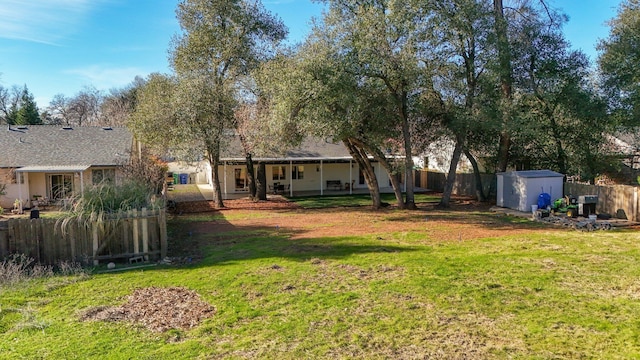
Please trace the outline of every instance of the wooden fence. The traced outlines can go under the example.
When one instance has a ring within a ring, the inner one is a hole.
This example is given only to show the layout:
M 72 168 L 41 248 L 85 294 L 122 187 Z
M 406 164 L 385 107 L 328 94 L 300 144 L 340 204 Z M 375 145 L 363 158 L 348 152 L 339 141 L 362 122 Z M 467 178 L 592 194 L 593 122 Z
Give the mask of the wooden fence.
M 438 192 L 442 192 L 444 189 L 446 178 L 446 174 L 439 172 L 420 170 L 416 172 L 416 186 Z M 475 177 L 473 173 L 457 173 L 452 194 L 466 196 L 475 196 Z M 490 194 L 494 188 L 495 175 L 489 174 L 481 174 L 484 192 L 486 194 Z
M 95 224 L 87 224 L 75 220 L 70 222 L 63 228 L 59 220 L 42 218 L 36 219 L 12 219 L 0 222 L 0 259 L 13 254 L 25 254 L 43 264 L 55 264 L 61 261 L 70 261 L 96 265 L 102 260 L 123 259 L 130 258 L 147 260 L 167 257 L 166 213 L 164 209 L 152 211 L 143 210 L 134 210 L 119 215 L 117 220 L 109 220 L 102 226 Z
M 638 213 L 640 209 L 638 191 L 638 187 L 633 186 L 621 185 L 606 186 L 588 185 L 573 183 L 564 183 L 564 194 L 576 196 L 585 195 L 598 195 L 598 200 L 595 211 L 598 213 L 606 213 L 615 217 L 618 215 L 624 215 L 628 220 L 635 221 L 640 221 L 640 217 Z

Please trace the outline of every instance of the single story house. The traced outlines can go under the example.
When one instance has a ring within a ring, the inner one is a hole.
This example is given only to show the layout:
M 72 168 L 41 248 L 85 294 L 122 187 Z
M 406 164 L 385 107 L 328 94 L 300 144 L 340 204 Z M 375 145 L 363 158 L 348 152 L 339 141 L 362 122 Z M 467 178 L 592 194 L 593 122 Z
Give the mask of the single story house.
M 0 133 L 0 184 L 6 184 L 5 195 L 0 196 L 0 207 L 12 209 L 17 199 L 25 209 L 36 205 L 35 201 L 50 203 L 59 203 L 83 191 L 85 187 L 105 181 L 119 182 L 122 176 L 119 168 L 128 161 L 134 145 L 133 135 L 124 127 L 78 127 L 47 125 L 33 125 L 25 126 L 7 125 Z
M 334 192 L 338 191 L 351 193 L 355 191 L 368 189 L 362 172 L 342 142 L 336 142 L 314 138 L 307 138 L 296 148 L 288 150 L 284 153 L 252 157 L 255 164 L 261 162 L 266 164 L 266 174 L 268 191 L 283 193 L 291 196 L 295 194 Z M 248 192 L 246 168 L 246 161 L 239 141 L 235 135 L 222 150 L 219 174 L 224 198 L 230 198 Z M 371 158 L 381 192 L 392 192 L 391 184 L 387 173 L 379 163 Z M 208 184 L 212 184 L 210 165 L 205 162 L 202 166 Z

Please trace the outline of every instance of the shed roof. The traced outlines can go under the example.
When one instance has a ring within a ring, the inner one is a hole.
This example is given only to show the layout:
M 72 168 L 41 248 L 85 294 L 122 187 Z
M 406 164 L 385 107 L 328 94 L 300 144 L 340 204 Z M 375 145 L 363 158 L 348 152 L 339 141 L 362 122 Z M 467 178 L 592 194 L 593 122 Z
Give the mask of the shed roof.
M 534 178 L 557 177 L 564 177 L 564 175 L 551 170 L 524 170 L 522 171 L 515 171 L 499 173 L 497 175 L 509 176 L 511 177 Z
M 79 168 L 91 166 L 115 166 L 128 159 L 133 142 L 133 135 L 124 127 L 63 127 L 52 125 L 30 125 L 28 126 L 7 126 L 0 130 L 0 167 L 12 167 L 17 168 L 26 167 L 33 169 L 45 167 L 74 167 Z

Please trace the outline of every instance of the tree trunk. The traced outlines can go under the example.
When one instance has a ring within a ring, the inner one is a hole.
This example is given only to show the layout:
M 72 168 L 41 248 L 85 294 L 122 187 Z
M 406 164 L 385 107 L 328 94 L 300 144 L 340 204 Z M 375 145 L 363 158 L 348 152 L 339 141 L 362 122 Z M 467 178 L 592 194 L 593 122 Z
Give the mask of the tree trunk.
M 416 209 L 414 191 L 414 185 L 413 166 L 414 166 L 412 154 L 411 134 L 408 117 L 407 103 L 407 96 L 405 93 L 403 97 L 402 114 L 403 118 L 402 127 L 405 155 L 405 165 L 406 195 L 405 208 L 412 210 Z
M 258 165 L 256 179 L 256 196 L 257 200 L 267 200 L 266 164 L 263 162 L 259 162 Z
M 482 202 L 486 201 L 486 196 L 484 193 L 481 174 L 480 173 L 479 167 L 476 160 L 472 155 L 469 150 L 464 149 L 464 154 L 469 160 L 474 170 L 475 186 L 476 199 Z
M 507 29 L 507 23 L 504 15 L 503 0 L 493 0 L 494 7 L 495 27 L 500 70 L 499 69 L 502 95 L 502 129 L 500 133 L 498 156 L 498 170 L 503 172 L 506 171 L 509 160 L 509 152 L 511 144 L 511 138 L 509 130 L 509 126 L 511 115 L 511 110 L 510 108 L 512 96 L 512 74 L 511 55 Z
M 247 177 L 247 185 L 249 189 L 249 195 L 252 200 L 256 201 L 256 192 L 255 177 L 254 166 L 250 149 L 244 136 L 240 133 L 239 138 L 242 146 L 246 161 Z
M 363 173 L 372 199 L 372 207 L 377 210 L 381 207 L 381 200 L 378 182 L 373 168 L 365 152 L 361 149 L 349 139 L 345 139 L 343 142 Z
M 371 146 L 362 140 L 353 138 L 350 140 L 366 151 L 368 151 L 383 167 L 387 173 L 392 185 L 399 209 L 404 209 L 405 207 L 404 200 L 402 194 L 402 189 L 400 188 L 400 184 L 396 176 L 394 176 L 392 167 L 380 149 L 376 147 Z
M 255 178 L 254 165 L 251 153 L 246 153 L 246 159 L 247 179 L 247 183 L 249 190 L 250 198 L 255 201 L 257 200 L 257 193 L 256 182 Z
M 463 146 L 462 142 L 458 140 L 455 146 L 452 159 L 450 164 L 450 168 L 446 179 L 443 194 L 440 202 L 438 207 L 448 208 L 450 205 L 450 201 L 453 189 L 455 183 L 457 166 L 459 162 L 462 152 Z
M 217 209 L 218 208 L 224 208 L 220 183 L 219 173 L 220 157 L 220 144 L 218 140 L 209 144 L 207 150 L 210 163 L 212 167 L 211 173 L 212 172 L 213 201 Z
M 222 197 L 222 193 L 221 189 L 218 169 L 220 164 L 219 163 L 219 157 L 213 157 L 210 161 L 212 165 L 212 169 L 213 191 L 213 201 L 217 209 L 218 208 L 224 208 L 224 205 Z

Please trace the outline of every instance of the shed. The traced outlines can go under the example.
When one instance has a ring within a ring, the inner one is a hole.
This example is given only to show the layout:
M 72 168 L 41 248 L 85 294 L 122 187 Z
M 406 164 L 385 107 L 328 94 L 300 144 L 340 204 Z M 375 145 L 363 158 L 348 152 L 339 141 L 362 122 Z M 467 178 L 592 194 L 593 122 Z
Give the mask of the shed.
M 509 208 L 525 212 L 531 211 L 531 205 L 537 204 L 538 198 L 541 193 L 546 193 L 550 194 L 552 200 L 563 197 L 563 175 L 559 173 L 549 170 L 528 170 L 526 171 L 516 171 L 500 173 L 497 174 L 497 206 Z

